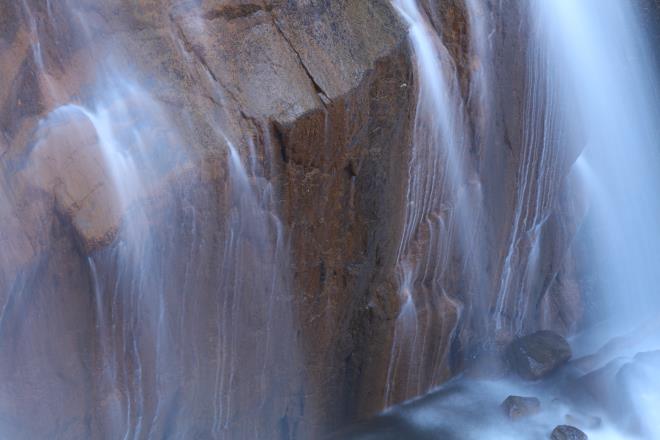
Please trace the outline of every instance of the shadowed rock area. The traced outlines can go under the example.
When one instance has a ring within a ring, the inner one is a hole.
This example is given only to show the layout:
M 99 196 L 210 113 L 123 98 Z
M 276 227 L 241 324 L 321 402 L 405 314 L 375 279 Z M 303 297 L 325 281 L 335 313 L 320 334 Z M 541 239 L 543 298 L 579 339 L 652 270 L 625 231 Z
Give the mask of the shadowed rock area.
M 512 369 L 521 377 L 528 380 L 532 380 L 539 379 L 551 373 L 570 359 L 572 354 L 571 349 L 567 341 L 559 335 L 550 331 L 540 331 L 523 337 L 514 339 L 509 346 L 507 350 L 508 361 Z

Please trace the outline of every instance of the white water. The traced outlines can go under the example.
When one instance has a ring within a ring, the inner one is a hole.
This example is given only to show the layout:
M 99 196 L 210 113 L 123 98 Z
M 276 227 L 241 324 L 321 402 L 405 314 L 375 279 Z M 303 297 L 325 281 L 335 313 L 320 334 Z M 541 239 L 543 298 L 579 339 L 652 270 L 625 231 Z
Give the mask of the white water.
M 221 107 L 220 115 L 212 113 L 206 116 L 206 121 L 216 137 L 226 146 L 228 178 L 227 211 L 222 213 L 225 217 L 222 232 L 224 239 L 218 256 L 216 280 L 216 329 L 218 341 L 213 382 L 214 407 L 213 438 L 229 438 L 233 435 L 270 438 L 274 426 L 291 429 L 278 411 L 296 404 L 297 397 L 290 390 L 301 386 L 302 378 L 294 371 L 300 363 L 294 327 L 294 314 L 291 308 L 292 290 L 288 244 L 284 226 L 279 216 L 276 191 L 268 177 L 273 174 L 272 144 L 267 127 L 261 127 L 265 135 L 262 146 L 263 150 L 257 151 L 256 141 L 244 133 L 236 133 L 233 138 L 226 127 L 232 116 L 225 105 L 228 99 L 211 71 L 206 68 L 201 75 L 206 83 L 198 85 L 200 93 L 209 93 Z M 187 24 L 194 33 L 213 35 L 205 29 L 206 21 L 195 14 Z M 177 40 L 180 51 L 193 67 L 200 64 L 197 56 Z M 245 409 L 246 395 L 258 402 L 256 407 Z M 296 411 L 286 410 L 294 417 Z M 240 143 L 246 148 L 240 152 Z
M 218 143 L 227 148 L 228 210 L 219 213 L 222 232 L 217 236 L 205 235 L 202 207 L 184 199 L 191 195 L 179 187 L 183 214 L 172 231 L 164 232 L 151 223 L 146 199 L 157 179 L 175 163 L 186 158 L 176 137 L 151 137 L 160 128 L 173 125 L 156 101 L 127 73 L 100 68 L 98 83 L 81 102 L 63 104 L 42 122 L 37 138 L 56 128 L 60 119 L 83 117 L 93 128 L 106 172 L 115 196 L 108 201 L 123 218 L 115 248 L 87 258 L 94 294 L 102 383 L 98 385 L 104 403 L 105 435 L 114 438 L 159 438 L 158 425 L 198 399 L 211 410 L 213 437 L 224 437 L 243 410 L 239 396 L 255 391 L 263 396 L 260 410 L 267 408 L 266 395 L 273 395 L 270 369 L 285 365 L 273 356 L 287 357 L 291 352 L 280 348 L 293 338 L 287 306 L 286 239 L 275 208 L 275 195 L 248 140 L 248 153 L 242 152 L 213 114 L 207 122 L 214 127 Z M 530 45 L 524 134 L 513 222 L 502 267 L 495 313 L 497 329 L 515 333 L 525 332 L 524 319 L 530 307 L 528 291 L 539 271 L 541 232 L 553 197 L 548 184 L 556 179 L 557 146 L 561 143 L 560 109 L 574 108 L 588 141 L 574 171 L 584 181 L 591 199 L 590 231 L 594 244 L 592 270 L 598 275 L 600 295 L 606 299 L 597 319 L 607 319 L 607 331 L 597 335 L 596 340 L 658 312 L 656 269 L 660 259 L 659 204 L 652 189 L 657 186 L 656 109 L 649 58 L 628 5 L 620 1 L 558 1 L 533 4 L 534 43 Z M 424 330 L 446 320 L 453 334 L 467 309 L 445 285 L 452 256 L 460 257 L 470 283 L 464 296 L 482 298 L 484 257 L 475 248 L 481 241 L 481 186 L 465 156 L 467 130 L 453 62 L 423 11 L 411 0 L 393 2 L 408 24 L 415 57 L 418 95 L 405 224 L 398 252 L 400 312 L 395 329 L 385 400 L 389 402 L 422 393 L 447 377 L 441 369 L 448 354 L 436 349 L 449 341 L 436 341 Z M 491 412 L 485 425 L 469 425 L 480 415 L 474 402 L 496 404 L 508 393 L 545 392 L 501 383 L 479 383 L 469 388 L 461 398 L 440 403 L 438 412 L 455 415 L 456 428 L 480 437 L 513 438 L 531 433 L 542 435 L 562 419 L 564 410 L 553 409 L 514 430 Z M 203 309 L 209 305 L 196 296 L 199 262 L 214 254 L 218 272 L 212 278 L 215 290 L 211 338 L 215 349 L 198 357 L 196 342 L 187 338 L 199 317 L 185 314 L 187 308 Z M 474 76 L 469 99 L 489 107 L 491 80 L 487 16 L 477 1 L 468 0 L 473 46 L 483 66 Z M 648 438 L 660 436 L 652 423 L 659 407 L 657 367 L 641 365 L 642 372 L 626 384 L 639 399 L 637 410 L 648 425 Z M 413 426 L 438 430 L 445 426 L 434 411 L 420 410 L 406 418 Z M 34 60 L 39 68 L 45 67 L 36 22 L 28 10 Z M 168 434 L 192 437 L 195 417 L 183 418 Z M 249 351 L 254 363 L 245 363 L 242 333 L 258 324 Z M 181 262 L 172 258 L 175 253 L 186 256 L 183 284 L 172 286 L 173 272 Z M 12 199 L 3 189 L 0 199 L 1 219 L 12 218 Z M 620 438 L 612 423 L 608 423 L 591 438 Z M 177 396 L 177 383 L 192 383 L 193 395 Z M 157 394 L 155 408 L 146 408 L 145 397 L 150 389 Z M 631 361 L 636 351 L 615 354 Z M 430 371 L 421 366 L 424 359 L 433 359 Z M 641 350 L 657 349 L 652 338 Z M 480 305 L 470 304 L 474 314 L 481 315 Z M 511 308 L 517 313 L 505 319 L 504 310 Z M 2 268 L 10 266 L 0 251 Z M 144 383 L 146 378 L 156 376 L 155 384 Z M 213 382 L 213 391 L 199 390 Z
M 428 334 L 435 326 L 450 326 L 448 333 L 453 338 L 466 309 L 448 284 L 451 273 L 452 257 L 457 256 L 461 261 L 457 270 L 465 272 L 466 292 L 461 292 L 467 297 L 483 285 L 484 256 L 478 245 L 481 239 L 482 203 L 481 185 L 467 156 L 467 129 L 454 63 L 428 18 L 415 0 L 395 0 L 391 2 L 409 27 L 409 37 L 415 56 L 415 75 L 418 91 L 408 175 L 408 188 L 406 199 L 405 221 L 397 256 L 399 284 L 399 299 L 402 306 L 395 327 L 386 388 L 385 403 L 421 394 L 448 377 L 446 366 L 450 341 L 433 341 Z M 477 320 L 483 319 L 482 304 L 472 304 Z M 423 367 L 421 360 L 432 358 L 431 367 Z M 437 347 L 446 347 L 444 352 Z
M 587 265 L 595 280 L 599 307 L 591 318 L 595 321 L 605 321 L 591 339 L 592 343 L 600 343 L 613 335 L 634 330 L 642 323 L 655 321 L 660 310 L 660 297 L 658 290 L 660 259 L 660 198 L 656 189 L 660 183 L 660 147 L 658 125 L 660 114 L 658 104 L 657 74 L 645 34 L 639 30 L 641 18 L 632 1 L 576 1 L 535 2 L 534 17 L 543 27 L 553 61 L 564 66 L 557 75 L 569 85 L 572 93 L 561 97 L 576 108 L 587 143 L 574 171 L 583 179 L 591 208 L 586 227 L 590 238 L 592 259 Z M 645 438 L 658 438 L 657 417 L 660 412 L 660 373 L 656 365 L 636 362 L 637 372 L 624 383 L 635 401 L 627 410 L 638 413 L 641 420 L 641 430 Z M 659 349 L 655 326 L 636 333 L 633 342 L 647 350 Z M 610 357 L 627 354 L 619 351 L 611 352 Z
M 206 123 L 213 134 L 211 148 L 216 148 L 226 180 L 210 189 L 193 168 L 199 159 L 182 140 L 181 130 L 195 131 L 191 118 L 178 108 L 176 116 L 145 87 L 144 80 L 122 62 L 133 55 L 107 41 L 100 45 L 92 27 L 80 21 L 83 48 L 94 51 L 93 80 L 81 95 L 59 105 L 38 123 L 28 163 L 42 188 L 59 187 L 57 181 L 73 182 L 55 197 L 73 188 L 103 182 L 74 204 L 71 212 L 64 212 L 80 230 L 98 232 L 89 226 L 111 226 L 111 244 L 81 257 L 88 270 L 94 317 L 94 345 L 82 350 L 93 352 L 89 369 L 89 428 L 91 437 L 120 439 L 175 438 L 270 438 L 273 429 L 290 429 L 281 412 L 295 418 L 298 387 L 302 379 L 291 370 L 297 367 L 297 343 L 293 328 L 287 240 L 277 210 L 277 194 L 269 181 L 268 138 L 263 151 L 255 151 L 253 138 L 230 139 L 224 128 L 232 115 L 228 111 L 208 113 Z M 31 46 L 40 78 L 46 78 L 37 24 L 25 0 L 21 2 L 31 35 Z M 13 201 L 1 186 L 0 219 L 12 219 Z M 77 4 L 64 2 L 56 8 L 74 22 L 81 20 Z M 107 213 L 107 219 L 90 217 L 83 211 L 87 198 L 96 199 L 95 212 Z M 45 91 L 56 103 L 63 95 L 55 82 L 47 82 Z M 30 289 L 15 281 L 12 296 L 29 298 Z M 216 102 L 225 100 L 219 86 L 209 77 Z M 189 135 L 188 139 L 200 146 L 209 139 Z M 71 208 L 63 200 L 55 200 L 56 209 Z M 2 269 L 11 269 L 0 249 Z M 9 425 L 0 423 L 0 433 L 11 432 Z M 35 333 L 34 339 L 40 341 L 49 336 Z M 182 46 L 175 32 L 171 33 L 174 43 Z
M 114 438 L 141 438 L 147 435 L 158 414 L 157 409 L 151 421 L 146 414 L 145 397 L 149 392 L 143 382 L 146 375 L 154 374 L 159 378 L 173 368 L 174 350 L 167 338 L 167 329 L 173 325 L 165 311 L 168 305 L 162 293 L 168 280 L 167 274 L 173 262 L 159 252 L 153 223 L 149 220 L 146 200 L 163 174 L 182 158 L 181 143 L 174 133 L 162 131 L 171 124 L 158 104 L 125 73 L 112 72 L 105 66 L 100 66 L 99 83 L 89 105 L 67 104 L 55 109 L 39 126 L 34 154 L 38 155 L 41 148 L 67 124 L 75 126 L 90 124 L 96 137 L 95 144 L 78 146 L 90 149 L 99 148 L 99 170 L 107 176 L 105 183 L 107 198 L 99 201 L 110 206 L 110 211 L 120 225 L 114 245 L 107 251 L 87 257 L 94 296 L 99 375 L 97 386 L 100 394 L 108 396 L 102 413 L 95 415 L 103 421 L 103 435 Z M 143 344 L 155 343 L 156 357 L 152 373 L 143 369 L 144 358 L 150 356 Z M 47 170 L 55 164 L 47 156 L 38 167 L 57 176 L 76 169 L 60 168 Z M 82 143 L 81 128 L 65 134 L 70 144 Z M 65 154 L 53 150 L 52 155 Z M 164 385 L 154 392 L 160 393 Z
M 598 287 L 609 306 L 605 316 L 614 321 L 632 319 L 639 322 L 646 317 L 654 316 L 660 305 L 658 290 L 660 254 L 660 230 L 656 227 L 660 212 L 660 199 L 654 190 L 660 182 L 657 120 L 658 116 L 656 77 L 652 64 L 652 56 L 645 44 L 633 6 L 627 2 L 608 0 L 600 2 L 586 1 L 581 2 L 559 1 L 549 3 L 539 2 L 536 15 L 545 25 L 545 35 L 554 45 L 553 61 L 564 66 L 561 79 L 573 84 L 574 95 L 563 97 L 576 106 L 576 115 L 580 116 L 587 141 L 580 161 L 591 202 L 590 226 L 594 242 L 592 270 L 596 272 L 600 281 Z

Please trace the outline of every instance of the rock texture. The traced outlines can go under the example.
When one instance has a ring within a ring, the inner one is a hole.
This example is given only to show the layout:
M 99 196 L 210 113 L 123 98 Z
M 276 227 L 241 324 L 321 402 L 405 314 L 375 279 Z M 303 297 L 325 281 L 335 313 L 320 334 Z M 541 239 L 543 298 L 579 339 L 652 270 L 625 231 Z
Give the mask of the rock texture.
M 74 1 L 0 0 L 0 384 L 0 435 L 9 438 L 232 438 L 314 438 L 341 425 L 372 415 L 384 407 L 395 321 L 401 309 L 394 267 L 401 234 L 417 85 L 406 28 L 386 0 L 150 0 Z M 547 327 L 565 334 L 573 330 L 581 315 L 581 288 L 570 243 L 584 212 L 567 198 L 572 183 L 565 178 L 580 146 L 579 136 L 558 137 L 526 119 L 526 102 L 546 93 L 542 79 L 526 77 L 529 29 L 519 2 L 487 0 L 484 8 L 487 30 L 494 30 L 490 60 L 472 47 L 470 14 L 463 1 L 421 2 L 442 37 L 457 73 L 470 125 L 466 145 L 484 191 L 487 265 L 487 292 L 466 290 L 462 263 L 453 255 L 436 256 L 446 263 L 446 297 L 431 291 L 420 335 L 426 355 L 407 360 L 401 378 L 420 371 L 416 387 L 401 386 L 392 399 L 399 402 L 450 378 L 481 353 L 500 350 L 514 337 Z M 573 146 L 543 165 L 538 161 L 543 147 L 526 141 L 529 130 L 541 130 L 556 142 Z M 487 96 L 478 100 L 476 77 L 487 72 L 491 79 Z M 505 286 L 500 282 L 508 267 L 528 268 L 531 254 L 538 255 L 533 270 L 515 271 Z M 536 191 L 548 195 L 531 206 L 520 201 Z M 502 315 L 503 325 L 493 332 L 494 317 Z M 484 348 L 484 333 L 497 335 Z M 118 157 L 107 158 L 109 141 Z M 134 175 L 140 186 L 120 178 Z
M 516 339 L 509 345 L 507 351 L 508 361 L 514 371 L 521 377 L 528 380 L 536 380 L 548 375 L 567 362 L 572 356 L 571 349 L 567 341 L 558 334 L 548 331 L 541 331 Z
M 137 2 L 2 2 L 0 117 L 3 184 L 3 330 L 2 382 L 14 384 L 0 390 L 7 422 L 1 434 L 14 438 L 68 438 L 174 436 L 190 438 L 311 438 L 358 415 L 357 383 L 369 335 L 368 288 L 374 280 L 385 279 L 390 245 L 396 234 L 399 196 L 405 184 L 404 168 L 414 96 L 406 31 L 385 1 L 299 2 L 175 2 L 146 0 Z M 106 129 L 138 170 L 141 191 L 119 200 L 117 179 L 103 149 L 108 140 Z M 148 247 L 130 250 L 131 229 L 149 234 Z M 229 162 L 232 147 L 245 165 L 249 185 Z M 264 292 L 270 272 L 281 286 L 271 301 Z M 270 216 L 282 218 L 287 237 L 278 237 Z M 379 332 L 384 347 L 388 344 L 388 326 L 385 320 Z M 235 272 L 240 284 L 217 271 L 219 266 Z M 71 395 L 66 410 L 53 410 L 64 395 Z M 164 318 L 152 318 L 156 304 L 168 311 Z M 137 251 L 141 263 L 126 267 Z M 232 234 L 238 235 L 241 245 L 231 245 Z M 243 227 L 230 220 L 240 214 Z M 107 360 L 115 351 L 125 357 Z M 382 378 L 369 386 L 383 388 Z M 155 341 L 166 337 L 167 347 Z
M 568 425 L 559 425 L 552 431 L 551 436 L 551 440 L 587 440 L 588 436 L 584 433 L 578 429 L 572 426 Z
M 540 401 L 534 397 L 512 396 L 507 397 L 502 403 L 501 406 L 505 414 L 510 420 L 515 420 L 533 415 L 541 411 L 541 406 Z
M 642 402 L 642 394 L 654 395 L 660 389 L 660 385 L 652 374 L 660 365 L 660 352 L 656 351 L 640 352 L 629 358 L 619 352 L 617 356 L 612 356 L 607 360 L 596 364 L 585 374 L 580 374 L 567 383 L 567 388 L 575 400 L 586 405 L 592 405 L 599 409 L 618 425 L 619 429 L 634 435 L 651 436 L 653 427 L 646 426 L 649 422 L 648 416 L 654 411 L 650 406 Z M 628 341 L 623 351 L 629 351 L 634 345 L 636 341 Z
M 581 427 L 585 429 L 596 429 L 600 428 L 602 424 L 602 420 L 600 417 L 582 414 L 567 414 L 565 417 L 565 421 L 572 426 Z

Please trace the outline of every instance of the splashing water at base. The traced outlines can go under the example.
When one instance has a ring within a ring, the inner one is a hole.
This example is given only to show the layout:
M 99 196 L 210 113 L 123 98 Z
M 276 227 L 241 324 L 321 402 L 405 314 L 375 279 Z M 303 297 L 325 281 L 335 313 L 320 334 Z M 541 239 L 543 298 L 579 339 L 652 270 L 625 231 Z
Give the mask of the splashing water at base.
M 437 349 L 443 345 L 432 342 L 432 327 L 451 327 L 447 332 L 450 339 L 455 337 L 462 320 L 474 319 L 478 328 L 484 317 L 483 305 L 477 299 L 468 307 L 454 297 L 450 279 L 452 270 L 466 271 L 465 290 L 478 292 L 483 286 L 484 254 L 478 245 L 482 236 L 482 201 L 481 186 L 467 157 L 467 130 L 455 66 L 450 55 L 426 14 L 415 0 L 394 0 L 392 4 L 409 27 L 409 37 L 415 56 L 415 72 L 418 90 L 410 161 L 408 165 L 408 188 L 406 198 L 405 220 L 397 255 L 398 296 L 401 308 L 396 321 L 388 370 L 385 400 L 387 404 L 424 393 L 447 377 L 447 351 Z M 456 255 L 461 263 L 451 262 Z M 450 264 L 457 264 L 459 268 L 449 268 Z M 470 312 L 472 316 L 463 316 L 464 311 Z M 425 359 L 434 360 L 425 366 Z M 479 298 L 466 293 L 467 298 Z

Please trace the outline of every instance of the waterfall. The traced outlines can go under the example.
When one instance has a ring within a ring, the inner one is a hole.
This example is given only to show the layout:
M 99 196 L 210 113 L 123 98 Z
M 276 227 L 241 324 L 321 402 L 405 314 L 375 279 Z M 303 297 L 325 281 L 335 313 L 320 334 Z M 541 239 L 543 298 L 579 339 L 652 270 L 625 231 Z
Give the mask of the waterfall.
M 563 275 L 558 268 L 547 269 L 549 242 L 556 239 L 558 215 L 563 217 L 561 227 L 575 234 L 561 256 L 577 254 L 580 287 L 584 299 L 585 319 L 580 323 L 581 333 L 571 339 L 574 360 L 556 374 L 531 384 L 507 375 L 494 381 L 462 376 L 431 393 L 388 411 L 363 431 L 386 438 L 425 438 L 433 436 L 455 438 L 546 438 L 558 424 L 574 424 L 594 439 L 659 438 L 656 420 L 660 406 L 660 340 L 656 316 L 660 302 L 657 294 L 660 247 L 660 201 L 655 190 L 659 181 L 657 66 L 644 34 L 638 3 L 616 0 L 532 1 L 521 6 L 518 32 L 526 37 L 519 47 L 525 61 L 521 83 L 520 139 L 515 154 L 515 184 L 511 196 L 511 221 L 496 261 L 489 327 L 498 339 L 527 334 L 551 324 L 553 301 L 562 301 L 552 286 Z M 401 286 L 401 307 L 392 356 L 416 356 L 417 338 L 424 338 L 416 311 L 415 264 L 409 265 Z M 427 80 L 423 75 L 425 46 L 415 38 L 433 39 L 423 15 L 413 2 L 396 2 L 397 7 L 409 23 L 421 93 Z M 481 60 L 491 60 L 491 41 L 483 29 L 494 25 L 478 22 L 490 19 L 482 2 L 467 1 L 472 47 Z M 467 107 L 486 108 L 494 104 L 495 71 L 482 65 L 471 73 Z M 500 405 L 508 395 L 537 396 L 541 402 L 541 413 L 512 421 L 504 420 Z M 410 185 L 428 174 L 414 163 L 421 146 L 417 124 L 410 170 Z M 472 109 L 471 116 L 477 115 L 475 143 L 493 128 Z M 441 66 L 429 69 L 436 84 L 446 84 Z M 456 110 L 456 104 L 434 98 L 439 106 Z M 427 93 L 418 97 L 417 120 Z M 396 383 L 396 364 L 388 379 Z M 370 438 L 357 431 L 351 439 Z M 411 224 L 408 215 L 405 227 L 416 229 L 416 223 Z M 412 261 L 404 251 L 400 261 Z M 473 227 L 461 221 L 456 227 Z M 407 201 L 418 200 L 409 192 Z M 437 53 L 431 60 L 443 59 Z
M 108 234 L 115 235 L 114 244 L 107 249 L 87 257 L 95 304 L 97 366 L 99 374 L 95 392 L 107 402 L 96 416 L 101 435 L 116 438 L 141 438 L 151 434 L 150 430 L 158 417 L 158 407 L 151 417 L 145 403 L 150 390 L 145 378 L 153 370 L 158 381 L 176 367 L 172 360 L 175 354 L 167 333 L 173 325 L 164 293 L 169 273 L 174 273 L 174 260 L 166 256 L 167 245 L 161 247 L 156 232 L 157 226 L 149 218 L 149 200 L 163 175 L 185 160 L 179 137 L 167 128 L 171 123 L 159 104 L 125 72 L 115 71 L 109 63 L 97 66 L 98 83 L 85 104 L 68 103 L 56 108 L 39 123 L 31 156 L 40 183 L 44 188 L 60 180 L 66 181 L 60 197 L 73 208 L 82 205 L 74 222 L 93 239 L 106 240 Z M 70 160 L 73 155 L 87 158 L 84 162 L 87 168 L 81 171 Z M 155 392 L 157 397 L 167 385 L 159 384 Z M 80 198 L 74 192 L 82 190 L 91 192 Z M 97 179 L 90 191 L 84 186 Z M 151 344 L 156 346 L 151 360 Z M 78 178 L 64 176 L 80 174 Z M 85 206 L 87 200 L 93 201 L 89 206 Z
M 405 222 L 397 254 L 399 285 L 399 300 L 402 306 L 396 322 L 387 382 L 385 401 L 390 404 L 394 395 L 398 398 L 416 396 L 447 379 L 448 350 L 452 341 L 439 342 L 432 339 L 434 328 L 452 327 L 447 333 L 452 338 L 457 337 L 459 325 L 471 318 L 478 329 L 484 329 L 485 311 L 480 294 L 485 288 L 485 253 L 481 246 L 483 242 L 483 213 L 481 185 L 468 152 L 470 140 L 455 64 L 425 12 L 415 0 L 397 0 L 392 3 L 409 28 L 409 38 L 415 55 L 415 75 L 418 91 L 412 143 L 408 171 L 408 189 L 405 201 Z M 463 282 L 462 287 L 452 284 L 453 271 L 457 271 Z M 481 83 L 475 94 L 485 93 L 485 85 Z M 487 99 L 484 94 L 475 99 Z
M 529 331 L 525 326 L 525 319 L 532 313 L 534 293 L 533 286 L 538 284 L 540 269 L 538 264 L 540 247 L 543 239 L 544 226 L 558 197 L 558 169 L 569 145 L 570 139 L 562 119 L 562 107 L 557 103 L 560 86 L 553 74 L 557 70 L 551 59 L 546 45 L 532 40 L 529 44 L 526 55 L 528 62 L 526 73 L 521 152 L 517 172 L 512 223 L 500 272 L 495 315 L 495 329 L 507 334 L 522 335 Z M 532 22 L 530 32 L 534 35 L 539 31 Z
M 658 292 L 658 265 L 660 261 L 660 231 L 657 227 L 657 220 L 660 216 L 660 201 L 655 190 L 660 181 L 657 120 L 660 116 L 657 84 L 658 74 L 653 63 L 653 56 L 640 29 L 640 11 L 630 2 L 608 0 L 600 2 L 586 0 L 581 2 L 562 1 L 534 3 L 533 16 L 544 28 L 542 37 L 552 49 L 552 61 L 564 67 L 556 74 L 573 91 L 560 97 L 571 104 L 581 121 L 585 139 L 584 150 L 575 165 L 575 172 L 581 179 L 590 208 L 586 229 L 590 259 L 583 264 L 594 279 L 594 308 L 591 319 L 601 323 L 591 340 L 590 345 L 602 344 L 613 336 L 633 333 L 625 347 L 608 355 L 612 358 L 621 356 L 637 369 L 634 375 L 625 375 L 623 369 L 619 372 L 634 399 L 626 413 L 639 415 L 638 428 L 646 438 L 656 438 L 659 434 L 655 420 L 660 404 L 660 392 L 658 370 L 633 355 L 637 353 L 660 348 L 655 322 L 660 303 Z
M 390 438 L 543 438 L 560 424 L 576 424 L 593 438 L 660 438 L 656 420 L 660 407 L 660 295 L 660 199 L 654 190 L 660 183 L 658 53 L 641 29 L 660 22 L 660 0 L 356 0 L 350 1 L 0 0 L 0 405 L 0 437 L 16 439 L 315 439 L 385 409 L 357 435 Z M 502 404 L 510 395 L 537 396 L 539 412 L 518 420 Z M 538 370 L 528 375 L 518 361 Z
M 593 300 L 609 311 L 607 316 L 642 316 L 644 311 L 655 310 L 654 292 L 657 235 L 651 225 L 660 210 L 646 188 L 652 188 L 657 157 L 653 150 L 655 108 L 650 104 L 654 91 L 648 89 L 651 67 L 640 61 L 649 58 L 640 35 L 634 34 L 633 10 L 613 1 L 598 9 L 595 4 L 579 5 L 570 2 L 534 3 L 520 10 L 529 11 L 528 32 L 531 38 L 523 47 L 528 62 L 523 87 L 520 142 L 510 225 L 492 280 L 478 274 L 492 257 L 472 243 L 485 243 L 489 233 L 480 222 L 485 215 L 480 193 L 480 179 L 474 170 L 473 159 L 465 152 L 472 141 L 479 148 L 492 148 L 483 140 L 493 135 L 493 86 L 491 17 L 483 3 L 466 2 L 472 51 L 478 58 L 478 68 L 472 72 L 467 102 L 474 122 L 470 133 L 457 80 L 456 66 L 436 30 L 441 24 L 430 22 L 423 7 L 411 0 L 392 3 L 409 27 L 409 35 L 414 54 L 418 92 L 403 233 L 398 254 L 400 312 L 395 326 L 386 392 L 387 403 L 397 391 L 408 396 L 421 394 L 433 384 L 422 382 L 423 358 L 437 368 L 439 358 L 426 347 L 431 318 L 424 313 L 433 297 L 449 301 L 457 315 L 472 313 L 493 330 L 496 341 L 525 334 L 550 322 L 554 278 L 547 277 L 547 254 L 553 232 L 550 218 L 561 201 L 574 199 L 575 183 L 561 184 L 562 175 L 583 149 L 573 174 L 583 174 L 588 166 L 590 194 L 599 196 L 592 199 L 587 231 L 597 256 L 590 264 L 605 300 Z M 446 279 L 454 257 L 468 268 L 462 275 L 467 284 L 465 297 Z M 616 42 L 605 36 L 606 29 L 620 29 Z M 485 303 L 491 283 L 495 291 L 488 311 Z M 621 292 L 641 291 L 632 303 Z M 445 308 L 441 320 L 452 320 Z M 486 342 L 490 336 L 485 331 L 479 338 Z M 529 319 L 538 313 L 539 321 Z M 595 16 L 588 11 L 600 9 Z M 478 320 L 472 328 L 480 329 Z
M 297 346 L 294 330 L 286 230 L 279 217 L 277 190 L 270 181 L 269 151 L 258 151 L 249 135 L 233 140 L 226 127 L 233 116 L 225 105 L 219 113 L 208 113 L 205 122 L 213 137 L 205 139 L 186 113 L 177 115 L 144 84 L 149 82 L 125 60 L 133 56 L 127 48 L 109 43 L 101 49 L 92 25 L 83 20 L 82 6 L 69 1 L 46 6 L 53 26 L 63 20 L 70 24 L 91 61 L 89 76 L 94 80 L 81 96 L 67 97 L 65 80 L 49 78 L 41 48 L 42 31 L 27 0 L 20 2 L 27 19 L 37 78 L 47 78 L 41 89 L 55 105 L 39 122 L 32 136 L 30 152 L 16 164 L 18 176 L 46 193 L 52 191 L 55 209 L 74 226 L 89 284 L 94 336 L 92 346 L 82 346 L 84 379 L 88 381 L 86 438 L 144 439 L 167 438 L 270 438 L 274 429 L 288 430 L 295 421 L 294 403 L 300 385 Z M 210 143 L 223 161 L 214 165 L 223 182 L 216 189 L 201 176 L 200 158 L 183 140 L 183 132 L 199 144 Z M 0 195 L 0 218 L 12 221 L 13 199 L 3 186 Z M 12 297 L 31 297 L 30 279 L 22 284 L 14 282 Z M 172 45 L 189 56 L 176 31 L 171 32 Z M 217 103 L 226 100 L 213 78 L 209 78 Z M 31 337 L 40 344 L 49 336 L 34 330 Z M 272 149 L 269 138 L 261 140 L 263 150 Z M 0 250 L 2 269 L 11 270 Z M 0 432 L 12 432 L 9 425 L 0 425 Z M 286 410 L 292 421 L 282 420 L 281 412 Z M 58 374 L 58 369 L 41 366 L 49 373 Z M 67 29 L 54 29 L 59 39 Z M 205 84 L 197 84 L 202 95 Z
M 654 224 L 660 213 L 660 201 L 652 192 L 658 181 L 657 123 L 658 111 L 655 99 L 657 93 L 651 55 L 640 32 L 635 8 L 626 2 L 608 0 L 599 3 L 588 1 L 577 3 L 566 1 L 538 4 L 535 9 L 536 19 L 545 26 L 544 37 L 553 43 L 552 61 L 566 66 L 559 73 L 561 80 L 570 84 L 573 95 L 561 97 L 575 106 L 576 116 L 580 117 L 586 141 L 580 160 L 587 192 L 591 195 L 591 213 L 589 221 L 592 232 L 595 258 L 591 265 L 600 280 L 598 289 L 605 300 L 606 313 L 613 323 L 630 320 L 641 321 L 660 306 L 656 295 L 658 275 L 655 269 L 659 261 L 660 234 Z

